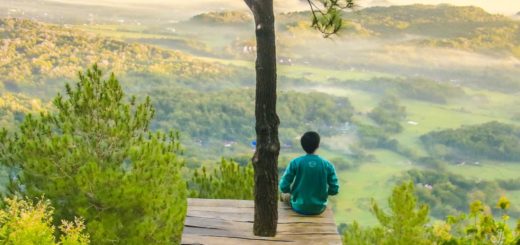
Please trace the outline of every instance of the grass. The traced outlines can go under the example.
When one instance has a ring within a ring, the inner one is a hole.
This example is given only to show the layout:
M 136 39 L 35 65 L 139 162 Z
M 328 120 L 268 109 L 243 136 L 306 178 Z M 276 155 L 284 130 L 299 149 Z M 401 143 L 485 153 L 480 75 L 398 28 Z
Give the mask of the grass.
M 294 78 L 303 78 L 321 83 L 327 83 L 332 78 L 342 80 L 368 80 L 372 78 L 379 77 L 387 77 L 392 75 L 384 73 L 374 72 L 348 71 L 322 68 L 310 66 L 300 65 L 279 65 L 277 70 L 278 74 L 283 75 Z
M 392 179 L 412 167 L 405 158 L 397 154 L 387 151 L 379 150 L 370 152 L 375 156 L 376 161 L 361 165 L 358 169 L 345 171 L 339 173 L 340 185 L 341 183 L 339 196 L 335 197 L 336 207 L 335 216 L 337 224 L 344 223 L 348 224 L 355 220 L 366 226 L 374 225 L 378 222 L 373 215 L 369 212 L 372 197 L 378 203 L 386 208 L 387 199 L 394 185 Z
M 520 207 L 520 190 L 516 190 L 518 191 L 507 191 L 504 193 L 509 200 L 511 201 L 512 205 L 517 205 L 515 206 Z
M 464 165 L 452 165 L 448 166 L 448 171 L 457 174 L 463 172 L 465 177 L 480 180 L 512 179 L 514 178 L 518 178 L 520 171 L 520 164 L 516 163 L 507 162 L 503 162 L 484 160 L 478 161 L 478 165 L 474 163 L 467 163 Z

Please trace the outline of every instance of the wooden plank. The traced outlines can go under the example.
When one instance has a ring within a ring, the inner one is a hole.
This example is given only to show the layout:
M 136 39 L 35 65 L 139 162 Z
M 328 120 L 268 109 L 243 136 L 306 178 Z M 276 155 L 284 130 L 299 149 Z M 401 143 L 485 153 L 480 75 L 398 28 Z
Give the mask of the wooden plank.
M 217 207 L 199 206 L 195 206 L 193 207 L 189 207 L 190 212 L 191 211 L 205 211 L 221 213 L 246 213 L 250 214 L 255 212 L 253 207 Z
M 196 210 L 188 208 L 187 217 L 196 217 L 211 218 L 227 220 L 234 221 L 254 221 L 253 209 L 250 213 L 243 210 L 232 213 L 230 212 L 225 212 L 206 210 Z M 279 212 L 279 223 L 303 222 L 322 223 L 326 223 L 333 222 L 333 218 L 322 215 L 316 216 L 307 216 L 298 214 L 291 211 L 289 212 Z
M 252 201 L 248 200 L 241 200 L 219 199 L 199 199 L 191 198 L 189 199 L 188 200 L 188 207 L 196 206 L 215 207 L 249 207 L 254 208 L 254 204 Z
M 182 240 L 182 244 L 237 244 L 241 245 L 254 244 L 341 244 L 341 237 L 338 235 L 337 230 L 333 217 L 332 210 L 328 209 L 321 215 L 311 216 L 300 215 L 292 211 L 288 205 L 281 203 L 279 205 L 279 220 L 277 232 L 277 236 L 273 238 L 257 237 L 252 234 L 253 227 L 254 205 L 253 201 L 237 200 L 203 199 L 188 199 L 188 211 Z
M 293 236 L 285 236 L 279 240 L 269 240 L 257 239 L 241 238 L 229 237 L 207 236 L 194 235 L 190 234 L 185 234 L 182 239 L 181 244 L 186 245 L 202 245 L 200 244 L 209 245 L 249 245 L 247 244 L 264 245 L 270 244 L 279 245 L 309 245 L 307 244 L 316 245 L 341 245 L 341 238 L 337 235 L 319 236 L 311 236 L 302 238 L 298 238 Z
M 255 240 L 240 238 L 220 237 L 208 236 L 204 236 L 187 234 L 183 235 L 181 243 L 183 245 L 200 245 L 204 244 L 213 245 L 244 245 L 248 244 L 263 245 L 272 245 L 281 244 L 279 245 L 292 244 L 290 245 L 297 244 L 293 241 L 277 240 L 273 240 L 253 239 Z
M 276 241 L 280 241 L 284 240 L 283 236 L 277 237 L 258 237 L 253 235 L 252 230 L 246 231 L 227 230 L 213 229 L 202 228 L 190 227 L 185 227 L 183 234 L 190 234 L 202 236 L 207 237 L 209 236 L 214 237 L 229 237 L 237 239 L 248 240 L 263 240 Z M 291 241 L 290 239 L 285 241 Z
M 192 227 L 224 230 L 229 231 L 231 230 L 245 232 L 251 232 L 253 228 L 253 222 L 243 222 L 229 221 L 217 219 L 194 217 L 185 220 L 185 227 Z M 278 224 L 277 234 L 313 234 L 318 233 L 329 234 L 334 233 L 336 229 L 336 225 L 333 223 L 291 223 L 287 224 Z
M 341 237 L 337 234 L 332 234 L 322 235 L 319 234 L 315 235 L 287 235 L 277 236 L 277 238 L 280 238 L 290 240 L 294 242 L 291 244 L 305 245 L 309 244 L 316 245 L 340 245 L 342 244 Z M 212 243 L 207 243 L 210 244 Z
M 190 206 L 189 209 L 195 211 L 206 211 L 223 212 L 227 212 L 231 213 L 242 212 L 246 213 L 249 212 L 254 212 L 254 207 L 233 207 L 227 206 L 223 207 L 207 206 Z M 286 207 L 279 207 L 280 212 L 283 213 L 288 212 L 292 212 L 292 209 L 288 206 Z

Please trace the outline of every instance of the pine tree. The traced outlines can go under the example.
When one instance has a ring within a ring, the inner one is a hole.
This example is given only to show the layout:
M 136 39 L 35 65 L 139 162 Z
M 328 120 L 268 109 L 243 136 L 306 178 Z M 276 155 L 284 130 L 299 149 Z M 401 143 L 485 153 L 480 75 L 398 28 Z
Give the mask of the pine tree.
M 134 97 L 129 102 L 125 102 L 123 91 L 118 81 L 113 74 L 107 79 L 103 79 L 102 73 L 95 65 L 84 73 L 79 73 L 79 81 L 74 89 L 67 84 L 65 97 L 60 94 L 52 101 L 55 109 L 37 116 L 28 115 L 20 127 L 19 132 L 10 137 L 5 131 L 0 134 L 0 161 L 15 170 L 16 176 L 12 177 L 11 191 L 32 197 L 39 197 L 43 195 L 51 200 L 56 210 L 56 220 L 67 219 L 77 216 L 85 217 L 87 230 L 94 244 L 157 244 L 174 243 L 180 240 L 186 208 L 186 184 L 179 174 L 183 163 L 177 156 L 180 150 L 177 134 L 149 133 L 148 128 L 154 113 L 150 98 L 139 104 Z
M 412 183 L 405 183 L 394 188 L 392 195 L 389 199 L 390 215 L 383 211 L 377 204 L 373 203 L 371 210 L 379 221 L 379 225 L 372 227 L 362 227 L 355 221 L 350 225 L 346 225 L 343 231 L 343 243 L 355 245 L 374 244 L 390 245 L 427 244 L 469 244 L 490 245 L 494 244 L 513 245 L 520 245 L 520 220 L 518 220 L 516 230 L 508 225 L 509 218 L 507 211 L 511 204 L 509 200 L 504 196 L 499 199 L 497 206 L 502 212 L 501 219 L 495 219 L 489 208 L 477 200 L 470 205 L 470 214 L 462 214 L 455 216 L 449 216 L 443 221 L 436 221 L 432 224 L 428 224 L 428 205 L 417 205 L 417 198 L 414 194 L 414 188 Z
M 234 199 L 251 200 L 253 199 L 254 177 L 254 173 L 252 165 L 242 166 L 232 161 L 227 161 L 222 159 L 218 167 L 214 170 L 212 174 L 208 173 L 207 169 L 203 166 L 200 170 L 195 170 L 191 179 L 189 187 L 190 191 L 190 196 L 196 198 Z
M 417 199 L 414 193 L 414 188 L 413 183 L 405 183 L 394 188 L 392 195 L 387 202 L 391 211 L 390 215 L 385 212 L 373 201 L 371 212 L 372 211 L 383 228 L 385 234 L 385 238 L 382 244 L 406 245 L 407 244 L 428 244 L 426 228 L 425 226 L 428 222 L 428 217 L 429 207 L 425 205 L 418 206 Z

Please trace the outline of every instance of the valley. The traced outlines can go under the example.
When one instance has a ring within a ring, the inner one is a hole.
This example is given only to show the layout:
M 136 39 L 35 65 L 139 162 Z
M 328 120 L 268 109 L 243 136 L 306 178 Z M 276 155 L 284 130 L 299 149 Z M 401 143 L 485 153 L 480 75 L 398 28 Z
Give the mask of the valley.
M 281 13 L 277 17 L 278 66 L 280 137 L 283 146 L 279 163 L 281 172 L 291 158 L 301 154 L 298 138 L 305 130 L 318 130 L 323 136 L 321 154 L 336 164 L 342 187 L 339 195 L 332 200 L 337 223 L 351 223 L 354 219 L 365 225 L 375 224 L 376 220 L 369 211 L 372 197 L 379 203 L 384 203 L 394 184 L 402 180 L 415 178 L 421 200 L 432 205 L 433 220 L 463 210 L 475 197 L 483 197 L 487 205 L 494 208 L 500 195 L 506 195 L 512 202 L 511 217 L 520 218 L 520 154 L 518 150 L 509 152 L 512 161 L 484 154 L 476 156 L 465 154 L 470 146 L 435 142 L 433 147 L 427 148 L 421 136 L 434 132 L 496 122 L 520 131 L 520 22 L 510 17 L 488 13 L 478 7 L 458 7 L 447 5 L 411 5 L 395 7 L 374 7 L 346 14 L 345 29 L 336 37 L 326 39 L 310 28 L 308 12 Z M 222 158 L 233 159 L 244 165 L 254 152 L 250 145 L 254 138 L 254 44 L 251 16 L 246 12 L 223 11 L 206 13 L 173 21 L 166 19 L 155 22 L 152 13 L 145 12 L 136 20 L 107 18 L 46 23 L 0 16 L 0 119 L 2 127 L 14 128 L 27 113 L 45 110 L 56 93 L 63 92 L 65 82 L 73 82 L 78 72 L 95 63 L 108 72 L 114 72 L 120 80 L 125 91 L 141 99 L 149 95 L 156 109 L 152 130 L 176 130 L 180 132 L 187 167 L 193 169 L 204 165 L 210 169 Z M 520 134 L 497 135 L 492 127 L 488 137 L 472 133 L 468 138 L 487 148 L 505 154 L 505 142 L 514 147 L 520 144 Z M 375 107 L 385 108 L 402 107 L 405 113 L 375 116 Z M 381 105 L 386 98 L 396 104 L 388 107 Z M 91 8 L 100 16 L 106 13 L 103 9 Z M 390 124 L 399 126 L 396 130 L 385 128 Z M 451 201 L 443 196 L 453 195 Z

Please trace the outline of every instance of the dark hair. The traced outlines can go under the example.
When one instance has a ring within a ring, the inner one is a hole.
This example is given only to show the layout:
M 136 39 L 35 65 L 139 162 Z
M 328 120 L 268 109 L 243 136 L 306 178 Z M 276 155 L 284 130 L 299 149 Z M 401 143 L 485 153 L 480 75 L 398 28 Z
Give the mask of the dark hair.
M 301 143 L 303 150 L 309 154 L 310 154 L 314 153 L 319 146 L 320 142 L 320 137 L 318 133 L 313 131 L 308 131 L 310 132 L 306 132 L 301 138 Z

